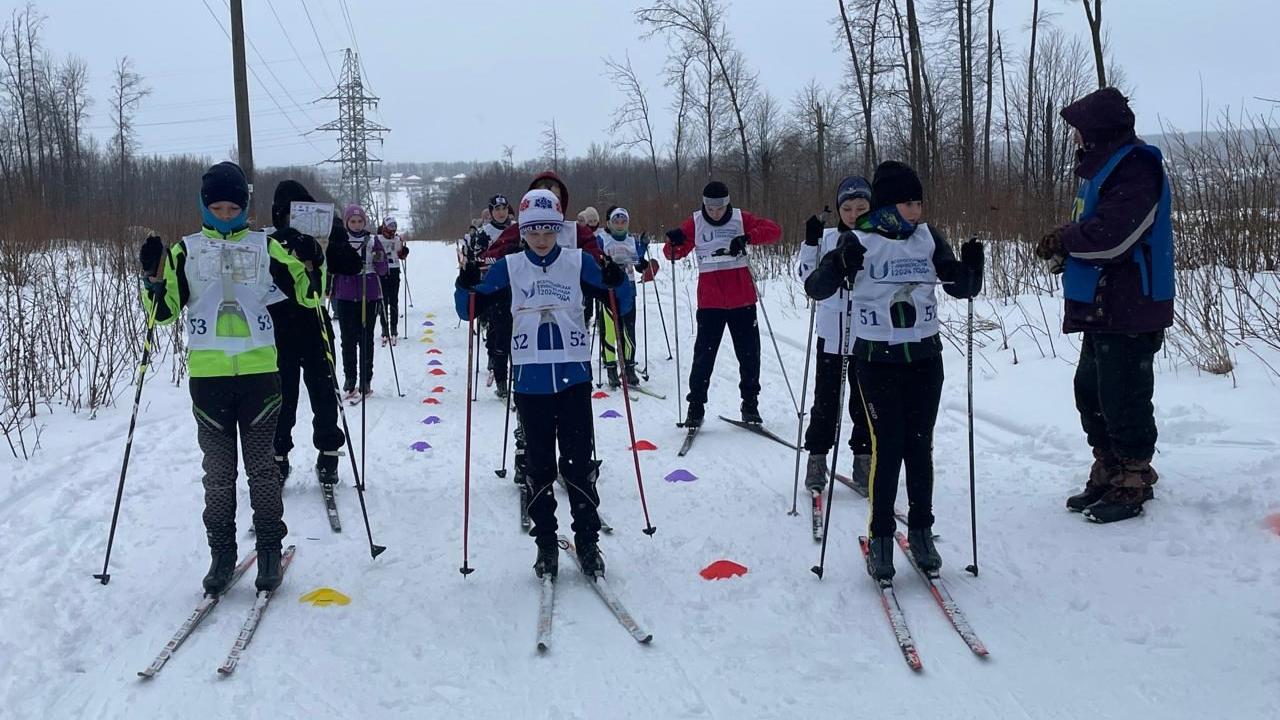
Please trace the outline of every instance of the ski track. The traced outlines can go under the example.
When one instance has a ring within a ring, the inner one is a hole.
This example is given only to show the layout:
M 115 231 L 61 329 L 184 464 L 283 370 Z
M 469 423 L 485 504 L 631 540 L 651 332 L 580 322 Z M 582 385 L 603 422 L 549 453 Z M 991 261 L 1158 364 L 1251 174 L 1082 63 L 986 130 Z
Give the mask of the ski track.
M 1086 475 L 1090 459 L 1073 410 L 1070 361 L 1043 358 L 1021 337 L 1021 362 L 990 346 L 974 389 L 981 578 L 961 571 L 970 560 L 964 359 L 948 346 L 947 377 L 935 441 L 937 527 L 948 586 L 993 656 L 976 660 L 952 629 L 905 558 L 899 554 L 897 591 L 926 668 L 917 678 L 903 664 L 856 546 L 867 519 L 866 501 L 837 485 L 824 580 L 808 572 L 819 556 L 804 513 L 789 518 L 795 454 L 773 443 L 712 418 L 687 457 L 679 459 L 675 362 L 664 360 L 657 299 L 649 294 L 652 385 L 670 399 L 640 397 L 633 405 L 637 436 L 659 446 L 640 458 L 655 536 L 645 537 L 625 418 L 599 419 L 606 408 L 624 412 L 620 390 L 594 402 L 603 511 L 616 530 L 601 540 L 618 595 L 655 641 L 640 647 L 616 621 L 566 556 L 562 558 L 551 650 L 541 657 L 534 649 L 538 586 L 531 570 L 535 546 L 519 527 L 516 490 L 492 471 L 501 466 L 504 403 L 482 386 L 475 404 L 469 578 L 457 573 L 462 561 L 462 467 L 467 339 L 452 310 L 452 246 L 414 242 L 413 307 L 395 354 L 405 398 L 396 398 L 388 351 L 380 348 L 367 415 L 367 503 L 375 540 L 389 549 L 371 561 L 347 457 L 340 462 L 342 534 L 331 533 L 311 468 L 309 409 L 302 394 L 285 516 L 299 553 L 234 677 L 215 676 L 252 599 L 252 570 L 151 682 L 135 679 L 196 603 L 205 566 L 199 460 L 187 389 L 170 384 L 163 364 L 146 383 L 108 587 L 97 584 L 130 407 L 125 402 L 92 420 L 54 408 L 33 461 L 0 460 L 0 488 L 1 643 L 0 705 L 3 717 L 188 717 L 194 708 L 219 707 L 244 718 L 343 717 L 774 718 L 892 711 L 903 717 L 990 718 L 1272 718 L 1280 698 L 1279 538 L 1261 528 L 1262 516 L 1280 509 L 1278 390 L 1260 365 L 1241 354 L 1238 383 L 1161 366 L 1156 403 L 1161 435 L 1157 497 L 1143 518 L 1111 526 L 1092 526 L 1061 506 Z M 761 286 L 793 387 L 800 392 L 808 312 L 783 278 Z M 796 417 L 762 318 L 763 414 L 774 432 L 793 438 Z M 681 312 L 681 388 L 686 388 L 692 345 L 693 274 L 682 264 L 677 307 L 671 307 L 670 264 L 657 283 L 667 315 Z M 707 416 L 737 416 L 737 368 L 727 337 L 718 359 Z M 297 602 L 302 593 L 327 585 L 352 596 L 349 606 L 317 608 Z M 746 577 L 708 583 L 697 570 L 722 557 L 748 566 Z M 247 492 L 241 482 L 240 551 L 251 549 Z M 434 313 L 437 356 L 420 339 L 427 312 Z M 693 483 L 666 483 L 662 477 L 678 467 L 697 475 Z M 360 452 L 360 407 L 344 407 Z M 448 375 L 429 375 L 430 358 L 441 358 Z M 434 445 L 424 454 L 408 449 L 418 439 Z M 562 532 L 570 519 L 560 491 Z

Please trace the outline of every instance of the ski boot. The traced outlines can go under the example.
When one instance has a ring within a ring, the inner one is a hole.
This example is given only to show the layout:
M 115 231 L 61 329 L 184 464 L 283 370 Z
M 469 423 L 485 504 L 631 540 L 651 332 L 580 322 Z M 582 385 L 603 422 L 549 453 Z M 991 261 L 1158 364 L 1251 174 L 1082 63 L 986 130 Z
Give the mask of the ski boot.
M 507 367 L 505 364 L 491 370 L 495 388 L 494 392 L 497 397 L 502 400 L 506 400 L 509 395 Z
M 255 584 L 258 591 L 264 591 L 271 592 L 278 588 L 282 580 L 282 558 L 280 549 L 278 547 L 271 549 L 258 551 L 257 564 L 257 576 Z
M 605 564 L 597 541 L 584 541 L 577 544 L 576 548 L 578 559 L 584 574 L 593 579 L 605 576 Z
M 759 412 L 757 398 L 743 398 L 741 405 L 741 418 L 744 423 L 759 425 L 763 425 L 763 420 Z
M 335 485 L 339 482 L 338 467 L 338 458 L 339 456 L 337 451 L 323 451 L 318 454 L 315 468 L 318 480 L 323 485 Z
M 910 528 L 907 535 L 910 551 L 919 569 L 930 575 L 936 574 L 941 567 L 942 562 L 934 543 L 931 528 Z
M 605 369 L 608 384 L 611 390 L 617 390 L 621 385 L 620 378 L 617 369 L 616 364 L 608 364 Z
M 687 428 L 697 428 L 701 426 L 705 416 L 705 404 L 700 402 L 695 402 L 689 401 L 686 418 L 683 424 Z
M 344 383 L 343 390 L 343 400 L 349 403 L 359 399 L 359 396 L 355 389 L 355 379 L 349 379 Z
M 805 482 L 806 489 L 813 493 L 820 493 L 824 491 L 827 484 L 827 458 L 826 454 L 821 454 L 811 453 L 808 458 Z
M 554 580 L 558 574 L 558 566 L 559 548 L 554 541 L 548 545 L 538 544 L 537 556 L 533 568 L 537 577 L 540 579 L 549 574 Z
M 276 454 L 273 459 L 278 471 L 282 483 L 290 477 L 291 467 L 287 455 L 282 455 Z
M 870 477 L 872 456 L 868 454 L 859 454 L 854 456 L 854 460 L 851 477 L 854 491 L 866 498 L 869 494 L 869 481 Z
M 389 336 L 385 335 L 381 335 L 381 347 L 387 347 L 389 343 Z
M 641 379 L 637 373 L 635 363 L 633 362 L 626 363 L 625 372 L 625 376 L 629 386 L 637 386 L 641 383 Z
M 230 584 L 232 575 L 237 564 L 237 552 L 235 548 L 211 551 L 212 559 L 210 568 L 203 580 L 203 587 L 206 595 L 215 596 L 224 592 Z
M 389 336 L 389 343 L 391 347 L 397 346 L 398 335 L 393 332 L 393 334 Z
M 1067 497 L 1066 506 L 1069 511 L 1076 512 L 1081 512 L 1098 501 L 1111 489 L 1113 480 L 1120 470 L 1120 461 L 1113 453 L 1095 448 L 1093 451 L 1094 459 L 1085 488 L 1080 493 Z
M 891 581 L 895 573 L 893 562 L 893 548 L 896 540 L 891 536 L 868 538 L 868 554 L 866 559 L 868 571 L 872 578 L 882 583 L 887 583 Z

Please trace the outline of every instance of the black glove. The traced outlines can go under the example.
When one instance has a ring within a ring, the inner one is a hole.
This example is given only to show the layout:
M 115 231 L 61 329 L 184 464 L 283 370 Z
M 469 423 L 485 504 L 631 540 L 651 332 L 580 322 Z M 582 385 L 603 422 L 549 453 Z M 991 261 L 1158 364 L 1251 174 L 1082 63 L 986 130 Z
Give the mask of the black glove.
M 974 237 L 961 245 L 961 262 L 969 277 L 969 297 L 974 297 L 982 290 L 985 260 L 984 255 L 984 245 Z
M 852 283 L 857 273 L 862 270 L 865 253 L 865 248 L 852 233 L 847 233 L 840 239 L 840 244 L 836 250 L 839 254 L 841 268 Z
M 668 241 L 672 246 L 677 248 L 682 246 L 687 242 L 687 238 L 680 228 L 675 228 L 666 232 L 666 236 Z
M 805 245 L 818 246 L 823 234 L 824 223 L 815 215 L 806 220 L 805 226 Z
M 152 235 L 145 240 L 139 251 L 139 261 L 142 267 L 144 275 L 149 276 L 157 275 L 165 250 L 162 239 L 158 236 Z
M 455 285 L 457 288 L 471 291 L 481 282 L 481 271 L 479 263 L 473 260 L 469 260 L 460 270 Z
M 319 265 L 323 260 L 323 251 L 316 239 L 313 236 L 305 234 L 299 234 L 295 239 L 293 246 L 294 255 L 299 261 L 312 263 L 313 266 Z
M 614 262 L 612 258 L 606 257 L 602 269 L 602 279 L 605 286 L 609 288 L 617 288 L 625 282 L 626 278 L 625 272 L 621 266 Z
M 329 239 L 330 243 L 341 242 L 345 242 L 349 241 L 349 234 L 341 218 L 335 217 L 332 224 Z
M 749 235 L 744 234 L 735 237 L 730 241 L 729 252 L 730 256 L 740 256 L 746 254 L 746 248 L 749 243 Z

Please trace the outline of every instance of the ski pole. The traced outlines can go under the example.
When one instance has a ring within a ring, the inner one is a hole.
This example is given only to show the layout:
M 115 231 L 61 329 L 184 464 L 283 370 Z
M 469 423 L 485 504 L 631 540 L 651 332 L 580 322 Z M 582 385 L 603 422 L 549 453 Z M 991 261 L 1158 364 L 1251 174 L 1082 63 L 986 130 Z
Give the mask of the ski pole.
M 407 265 L 407 258 L 401 259 L 401 279 L 404 285 L 404 301 L 401 315 L 404 321 L 402 329 L 404 339 L 408 340 L 409 315 L 408 312 L 408 288 Z
M 651 536 L 657 531 L 650 521 L 644 490 L 636 437 L 629 394 L 629 385 L 627 381 L 622 353 L 615 353 L 615 362 L 621 381 L 631 443 L 631 447 L 639 494 L 646 526 L 642 531 L 647 535 Z M 615 290 L 609 289 L 609 302 L 616 328 L 621 321 Z
M 407 278 L 407 265 L 406 263 L 405 272 L 405 295 L 408 303 L 408 307 L 413 307 L 413 302 L 411 290 Z M 407 263 L 407 257 L 401 262 Z M 407 310 L 406 312 L 406 321 L 407 319 Z
M 843 421 L 845 396 L 845 386 L 852 357 L 844 354 L 847 339 L 851 332 L 852 305 L 853 305 L 850 284 L 847 277 L 844 284 L 847 293 L 846 312 L 840 330 L 841 377 L 838 395 L 836 431 L 836 441 L 833 447 L 831 465 L 827 493 L 827 503 L 823 525 L 823 537 L 819 564 L 812 567 L 811 571 L 815 573 L 819 579 L 823 579 L 825 567 L 825 558 L 827 550 L 830 524 L 836 479 Z
M 471 446 L 472 434 L 472 405 L 468 401 L 467 406 L 465 423 L 464 472 L 464 506 L 463 563 L 460 571 L 465 577 L 475 571 L 469 565 L 469 521 Z M 468 383 L 467 396 L 470 397 L 472 389 L 472 366 L 475 362 L 475 345 L 469 341 L 467 376 Z M 469 294 L 468 303 L 468 332 L 474 332 L 475 318 L 476 293 L 472 290 Z
M 644 338 L 644 346 L 643 350 L 644 358 L 644 368 L 642 374 L 646 382 L 650 380 L 649 371 L 649 355 L 648 330 L 647 309 L 648 305 L 647 298 L 647 291 L 648 283 L 644 283 L 642 275 L 641 283 L 642 293 L 642 307 Z
M 509 443 L 510 429 L 511 407 L 512 378 L 514 371 L 510 362 L 508 362 L 508 375 L 506 385 L 506 412 L 504 422 L 503 437 L 504 441 L 502 457 L 502 465 L 501 469 L 495 471 L 496 476 L 500 478 L 505 478 L 507 473 L 507 454 Z
M 109 584 L 110 576 L 108 570 L 122 502 L 123 493 L 140 404 L 141 394 L 155 339 L 155 318 L 159 302 L 164 301 L 162 297 L 153 297 L 153 303 L 147 318 L 145 339 L 137 373 L 135 394 L 112 517 L 102 573 L 93 575 L 103 585 Z M 162 256 L 161 269 L 164 262 Z M 160 268 L 156 274 L 160 274 Z
M 795 471 L 793 483 L 793 505 L 788 515 L 794 516 L 798 515 L 798 490 L 801 460 L 801 456 L 804 419 L 805 414 L 802 409 L 797 412 L 798 421 L 795 463 Z M 810 300 L 810 309 L 809 328 L 807 338 L 804 371 L 802 381 L 801 404 L 802 408 L 807 392 L 807 383 L 809 376 L 810 363 L 813 345 L 813 334 L 815 322 L 817 302 Z
M 676 248 L 672 248 L 672 266 L 671 270 L 673 302 L 673 317 L 675 341 L 676 374 L 677 382 L 677 401 L 675 405 L 677 413 L 677 427 L 684 428 L 684 422 L 680 415 L 680 406 L 683 396 L 681 383 L 682 379 L 680 352 L 680 340 L 678 314 L 677 283 L 677 260 L 674 256 Z M 665 331 L 665 319 L 664 321 L 664 333 Z
M 975 462 L 974 443 L 973 378 L 973 321 L 974 305 L 973 298 L 969 297 L 967 304 L 967 321 L 966 325 L 967 345 L 967 392 L 969 479 L 971 522 L 971 533 L 973 562 L 964 569 L 976 577 L 979 573 L 977 551 Z
M 785 382 L 797 413 L 802 413 L 801 405 L 797 400 L 788 375 L 786 365 L 782 358 L 779 346 L 767 312 L 767 308 L 759 292 L 754 275 L 755 275 L 749 256 L 747 256 L 747 261 L 749 276 L 765 321 Z
M 397 394 L 401 398 L 405 397 L 405 393 L 402 392 L 398 378 L 398 371 L 394 351 L 394 343 L 389 342 L 388 347 L 390 354 Z M 386 328 L 389 316 L 389 311 L 385 303 L 379 304 L 384 329 Z
M 387 548 L 373 542 L 364 493 L 363 475 L 357 466 L 355 453 L 340 387 L 336 375 L 336 363 L 333 351 L 331 336 L 328 331 L 329 325 L 323 312 L 323 308 L 319 305 L 316 310 L 323 341 L 333 389 L 342 425 L 345 441 L 368 539 L 372 559 L 377 557 Z

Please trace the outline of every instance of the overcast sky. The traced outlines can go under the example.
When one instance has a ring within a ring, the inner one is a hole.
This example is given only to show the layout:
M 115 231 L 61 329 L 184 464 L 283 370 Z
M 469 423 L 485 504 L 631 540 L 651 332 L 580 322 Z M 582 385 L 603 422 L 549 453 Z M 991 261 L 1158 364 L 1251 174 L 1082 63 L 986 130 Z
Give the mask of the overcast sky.
M 255 160 L 260 165 L 315 163 L 330 157 L 337 147 L 332 134 L 298 135 L 336 116 L 333 103 L 311 104 L 331 90 L 346 47 L 358 46 L 373 91 L 383 99 L 371 118 L 393 129 L 380 152 L 384 159 L 405 161 L 498 159 L 504 145 L 514 145 L 517 161 L 537 156 L 542 123 L 555 117 L 570 155 L 583 154 L 592 141 L 609 142 L 607 128 L 620 98 L 603 76 L 602 57 L 629 55 L 652 95 L 651 103 L 664 108 L 669 97 L 658 77 L 667 52 L 661 39 L 644 40 L 631 12 L 644 3 L 621 0 L 346 0 L 355 25 L 345 23 L 342 0 L 248 0 L 245 4 L 250 59 Z M 137 115 L 143 152 L 191 152 L 223 157 L 235 141 L 230 45 L 213 15 L 228 25 L 226 0 L 38 0 L 37 7 L 47 18 L 45 44 L 57 59 L 73 52 L 89 62 L 92 77 L 94 133 L 108 136 L 110 70 L 117 57 L 128 54 L 153 91 Z M 1133 90 L 1140 131 L 1154 132 L 1162 119 L 1185 129 L 1199 129 L 1202 103 L 1215 110 L 1227 105 L 1271 113 L 1273 106 L 1253 97 L 1280 97 L 1274 34 L 1280 23 L 1280 3 L 1268 0 L 1107 0 L 1104 17 L 1114 52 Z M 729 2 L 732 34 L 766 89 L 786 102 L 812 78 L 836 87 L 844 71 L 844 49 L 836 44 L 836 0 L 734 0 Z M 1004 31 L 1009 55 L 1025 52 L 1031 0 L 997 0 L 997 28 Z M 1040 0 L 1058 27 L 1083 34 L 1088 30 L 1077 0 Z M 660 111 L 659 132 L 668 135 L 667 113 Z M 310 10 L 314 33 L 303 8 Z

